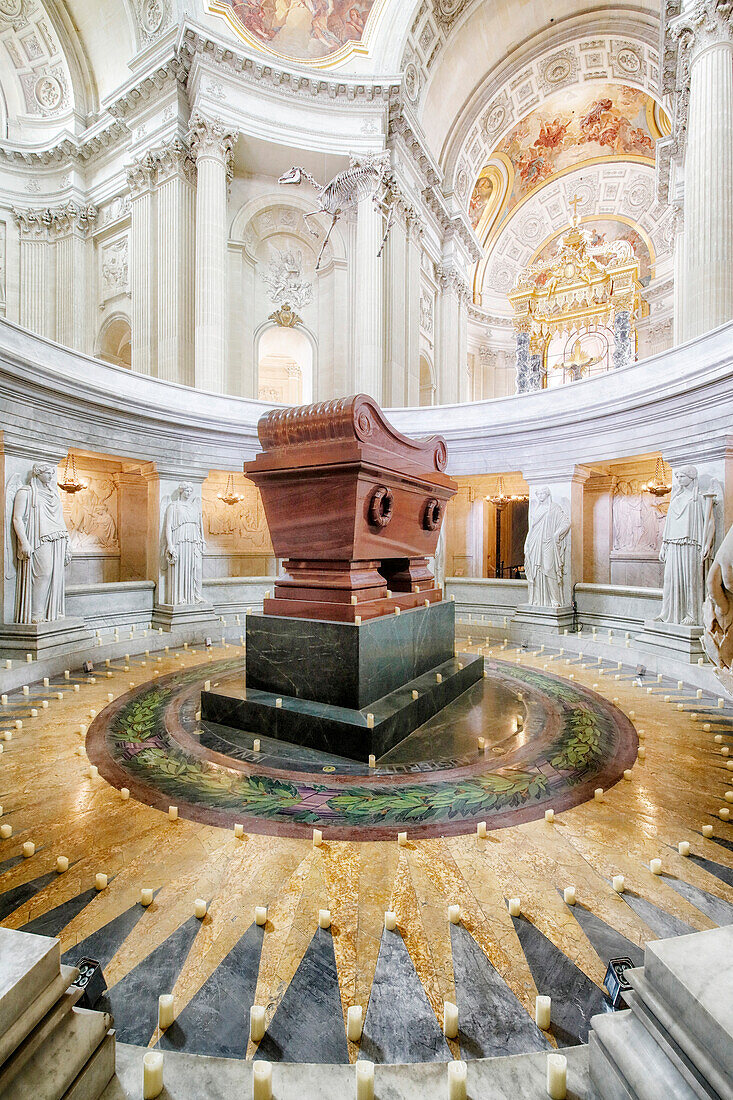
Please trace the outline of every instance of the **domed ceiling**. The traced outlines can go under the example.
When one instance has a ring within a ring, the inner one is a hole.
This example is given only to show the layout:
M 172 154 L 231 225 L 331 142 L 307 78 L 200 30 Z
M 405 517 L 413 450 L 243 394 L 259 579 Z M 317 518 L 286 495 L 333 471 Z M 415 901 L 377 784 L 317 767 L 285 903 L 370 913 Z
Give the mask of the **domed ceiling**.
M 284 58 L 309 61 L 342 59 L 355 45 L 361 43 L 384 0 L 215 0 L 209 9 L 227 17 L 229 24 L 243 39 L 260 48 L 265 48 Z

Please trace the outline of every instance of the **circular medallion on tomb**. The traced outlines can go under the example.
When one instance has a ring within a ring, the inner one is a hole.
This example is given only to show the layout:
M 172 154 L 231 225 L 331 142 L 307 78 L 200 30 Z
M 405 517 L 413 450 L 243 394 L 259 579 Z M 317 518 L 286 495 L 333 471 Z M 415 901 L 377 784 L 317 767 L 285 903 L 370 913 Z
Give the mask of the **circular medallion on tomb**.
M 63 89 L 58 79 L 48 73 L 38 78 L 34 87 L 34 95 L 40 107 L 47 111 L 52 111 L 58 108 L 63 98 Z
M 595 787 L 611 788 L 635 761 L 638 744 L 634 728 L 624 714 L 598 694 L 545 672 L 488 659 L 483 678 L 383 756 L 376 767 L 260 736 L 260 751 L 254 752 L 254 734 L 225 725 L 197 720 L 204 677 L 211 680 L 211 691 L 228 705 L 244 695 L 244 662 L 239 658 L 174 673 L 136 688 L 107 707 L 91 724 L 86 743 L 88 756 L 112 786 L 129 788 L 134 798 L 163 811 L 176 803 L 181 817 L 229 828 L 240 821 L 248 832 L 307 837 L 315 825 L 330 839 L 392 840 L 399 829 L 424 837 L 473 832 L 479 820 L 494 830 L 542 817 L 547 807 L 558 812 L 592 799 Z

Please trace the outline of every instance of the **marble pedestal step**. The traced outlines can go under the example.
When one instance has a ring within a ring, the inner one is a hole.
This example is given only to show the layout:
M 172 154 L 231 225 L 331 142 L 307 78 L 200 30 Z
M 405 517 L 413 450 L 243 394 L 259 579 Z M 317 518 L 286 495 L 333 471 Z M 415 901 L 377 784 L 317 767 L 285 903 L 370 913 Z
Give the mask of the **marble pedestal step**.
M 78 649 L 92 644 L 92 634 L 82 618 L 64 618 L 56 621 L 33 624 L 8 623 L 0 625 L 0 655 L 17 660 L 25 660 L 26 654 L 30 652 L 35 660 L 41 660 Z
M 360 710 L 336 706 L 247 688 L 245 697 L 214 692 L 201 692 L 201 718 L 253 736 L 261 735 L 365 763 L 372 754 L 378 759 L 415 730 L 437 714 L 483 677 L 483 657 L 468 654 L 449 659 Z M 374 714 L 374 727 L 368 726 L 368 713 Z M 417 691 L 417 698 L 413 700 L 412 691 Z
M 653 653 L 672 654 L 679 660 L 692 664 L 697 662 L 699 658 L 705 656 L 702 644 L 703 627 L 694 625 L 670 624 L 647 619 L 644 624 L 644 630 L 634 638 L 634 645 L 641 650 Z
M 690 1087 L 674 1065 L 662 1052 L 644 1025 L 629 1010 L 609 1015 L 602 1014 L 593 1018 L 593 1030 L 589 1038 L 589 1061 L 591 1081 L 600 1100 L 662 1100 L 665 1096 L 677 1100 L 697 1100 L 697 1093 Z
M 229 1100 L 252 1097 L 252 1062 L 239 1059 L 216 1058 L 164 1051 L 164 1099 L 169 1100 Z M 546 1052 L 518 1056 L 468 1060 L 467 1095 L 474 1100 L 546 1100 Z M 313 1065 L 293 1063 L 278 1063 L 273 1066 L 273 1094 L 276 1100 L 348 1100 L 355 1095 L 355 1070 L 353 1065 Z M 405 1065 L 376 1065 L 375 1070 L 375 1097 L 379 1100 L 448 1100 L 447 1064 L 431 1062 Z M 100 1100 L 139 1100 L 141 1094 L 142 1060 L 147 1048 L 117 1044 L 117 1071 Z M 587 1069 L 588 1047 L 579 1046 L 562 1050 L 568 1061 L 568 1100 L 594 1100 Z
M 517 636 L 522 640 L 531 641 L 541 635 L 563 635 L 564 631 L 573 629 L 574 615 L 572 606 L 556 607 L 543 607 L 526 604 L 517 605 L 516 611 L 511 621 Z

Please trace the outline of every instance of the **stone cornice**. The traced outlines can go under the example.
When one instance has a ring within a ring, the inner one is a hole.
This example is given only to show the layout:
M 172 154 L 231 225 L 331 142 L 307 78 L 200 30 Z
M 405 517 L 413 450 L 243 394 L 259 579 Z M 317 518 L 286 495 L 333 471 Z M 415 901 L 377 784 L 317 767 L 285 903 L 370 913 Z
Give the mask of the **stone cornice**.
M 23 239 L 56 239 L 74 232 L 86 235 L 93 229 L 98 215 L 98 208 L 92 204 L 81 205 L 72 202 L 60 207 L 13 209 L 12 214 Z
M 471 261 L 475 263 L 481 258 L 482 253 L 472 228 L 466 216 L 462 211 L 455 214 L 450 214 L 441 192 L 436 187 L 428 187 L 421 194 L 428 210 L 432 213 L 442 230 L 444 242 L 454 237 L 458 239 L 466 250 Z
M 0 158 L 7 163 L 21 167 L 62 167 L 71 163 L 81 165 L 87 164 L 96 158 L 113 149 L 129 136 L 129 129 L 124 123 L 116 119 L 107 119 L 104 125 L 92 128 L 84 135 L 78 138 L 68 134 L 63 136 L 48 148 L 36 149 L 7 142 L 0 143 Z

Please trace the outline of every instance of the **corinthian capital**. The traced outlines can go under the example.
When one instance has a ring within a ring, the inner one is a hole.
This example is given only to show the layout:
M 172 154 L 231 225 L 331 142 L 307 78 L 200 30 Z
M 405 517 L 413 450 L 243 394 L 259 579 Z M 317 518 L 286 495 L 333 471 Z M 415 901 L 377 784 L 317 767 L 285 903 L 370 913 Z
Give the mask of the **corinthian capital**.
M 709 47 L 722 43 L 733 43 L 733 3 L 729 0 L 699 0 L 691 6 L 686 8 L 670 22 L 669 30 L 671 35 L 680 45 L 681 49 L 690 53 L 690 59 L 693 64 L 697 55 Z
M 221 119 L 213 119 L 205 117 L 198 111 L 194 111 L 190 119 L 188 138 L 192 153 L 196 160 L 203 156 L 220 158 L 229 170 L 231 162 L 231 155 L 236 136 Z
M 36 209 L 13 209 L 12 214 L 22 236 L 26 238 L 46 239 L 50 240 L 65 236 L 74 232 L 85 235 L 94 227 L 98 214 L 98 208 L 91 204 L 80 205 L 72 202 L 60 207 Z

